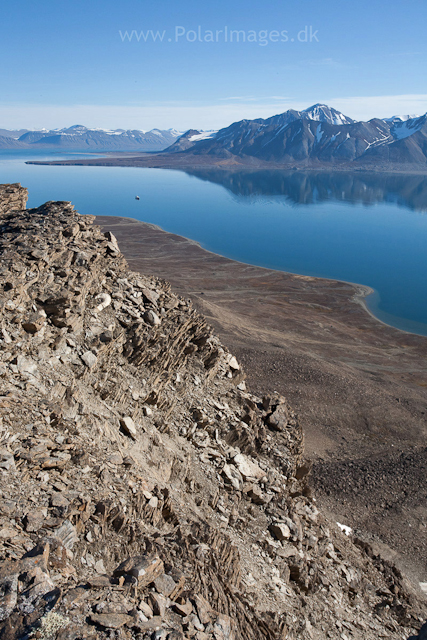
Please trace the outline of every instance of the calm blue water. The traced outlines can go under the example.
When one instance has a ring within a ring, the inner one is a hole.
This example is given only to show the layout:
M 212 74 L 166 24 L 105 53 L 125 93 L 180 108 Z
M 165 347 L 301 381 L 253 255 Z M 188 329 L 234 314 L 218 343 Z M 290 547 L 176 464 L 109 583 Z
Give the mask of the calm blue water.
M 0 182 L 20 182 L 29 189 L 29 207 L 39 205 L 48 200 L 71 200 L 80 213 L 126 216 L 157 224 L 166 230 L 194 239 L 211 251 L 245 262 L 296 273 L 344 280 L 369 285 L 376 293 L 368 298 L 369 308 L 384 322 L 405 330 L 427 335 L 427 176 L 377 176 L 370 174 L 338 174 L 268 171 L 229 173 L 214 170 L 189 173 L 154 169 L 25 165 L 28 153 L 0 152 Z

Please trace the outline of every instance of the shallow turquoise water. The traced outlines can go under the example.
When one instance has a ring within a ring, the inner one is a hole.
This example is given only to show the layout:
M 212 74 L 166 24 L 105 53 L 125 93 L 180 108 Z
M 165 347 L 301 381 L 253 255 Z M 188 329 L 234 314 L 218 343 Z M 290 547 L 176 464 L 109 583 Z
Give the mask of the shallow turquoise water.
M 296 273 L 345 280 L 371 286 L 376 292 L 366 300 L 371 310 L 384 322 L 405 330 L 427 335 L 427 178 L 420 176 L 380 176 L 360 174 L 343 174 L 266 171 L 233 173 L 200 170 L 193 175 L 178 171 L 130 168 L 25 165 L 28 154 L 0 151 L 0 182 L 20 182 L 30 190 L 29 206 L 37 206 L 48 200 L 71 200 L 78 211 L 85 214 L 126 216 L 157 224 L 166 230 L 194 239 L 211 251 L 245 262 Z

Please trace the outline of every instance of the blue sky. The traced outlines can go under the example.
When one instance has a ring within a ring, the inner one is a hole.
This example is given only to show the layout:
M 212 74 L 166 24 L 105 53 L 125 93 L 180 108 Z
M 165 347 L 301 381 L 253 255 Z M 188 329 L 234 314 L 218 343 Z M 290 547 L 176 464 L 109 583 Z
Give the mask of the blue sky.
M 355 118 L 385 117 L 398 113 L 423 113 L 427 111 L 427 40 L 425 33 L 427 22 L 427 3 L 423 0 L 408 0 L 404 3 L 379 0 L 323 0 L 293 0 L 277 2 L 246 0 L 217 0 L 208 4 L 193 0 L 156 0 L 120 1 L 105 0 L 41 1 L 16 0 L 2 8 L 0 123 L 0 127 L 54 128 L 79 123 L 89 126 L 116 128 L 218 128 L 243 118 L 266 117 L 290 108 L 305 108 L 316 102 L 324 102 Z

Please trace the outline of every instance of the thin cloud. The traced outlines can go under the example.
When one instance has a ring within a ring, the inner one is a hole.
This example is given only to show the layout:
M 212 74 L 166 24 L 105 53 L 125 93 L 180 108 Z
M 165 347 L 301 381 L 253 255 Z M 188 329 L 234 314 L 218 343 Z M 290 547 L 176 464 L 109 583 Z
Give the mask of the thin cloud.
M 34 129 L 63 127 L 81 123 L 89 127 L 141 129 L 146 130 L 154 128 L 168 129 L 172 127 L 182 131 L 192 128 L 203 129 L 214 129 L 226 127 L 233 122 L 245 119 L 266 118 L 291 108 L 301 110 L 319 102 L 327 104 L 358 120 L 366 120 L 376 117 L 389 117 L 396 114 L 423 114 L 427 112 L 427 94 L 403 94 L 401 95 L 335 97 L 317 95 L 303 101 L 277 96 L 264 97 L 245 101 L 236 99 L 208 104 L 181 102 L 156 104 L 126 105 L 22 105 L 0 105 L 0 122 L 2 127 L 11 129 L 28 128 Z
M 333 69 L 352 69 L 356 68 L 356 65 L 345 63 L 339 60 L 333 59 L 335 58 L 326 57 L 324 58 L 317 58 L 301 60 L 297 62 L 280 65 L 280 71 L 300 71 L 305 70 L 309 67 L 310 68 L 317 68 L 319 67 Z
M 218 99 L 221 101 L 254 101 L 258 99 L 252 96 L 233 96 L 231 97 L 227 97 Z
M 262 102 L 267 100 L 288 101 L 292 98 L 285 96 L 266 96 L 262 97 L 248 96 L 234 96 L 232 97 L 219 98 L 219 101 L 239 101 L 258 102 Z

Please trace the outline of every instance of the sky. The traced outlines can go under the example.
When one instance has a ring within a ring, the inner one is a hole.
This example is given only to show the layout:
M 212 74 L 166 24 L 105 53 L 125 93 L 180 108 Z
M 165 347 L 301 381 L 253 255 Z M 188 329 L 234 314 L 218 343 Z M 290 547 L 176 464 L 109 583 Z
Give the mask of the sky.
M 291 108 L 302 109 L 319 102 L 327 104 L 356 119 L 391 116 L 397 114 L 424 114 L 427 110 L 427 39 L 425 35 L 427 16 L 427 0 L 386 1 L 380 0 L 288 0 L 259 2 L 254 0 L 216 0 L 212 2 L 197 0 L 54 0 L 16 0 L 2 7 L 2 35 L 0 41 L 0 128 L 55 128 L 81 124 L 91 127 L 135 129 L 216 129 L 245 118 L 268 117 Z

